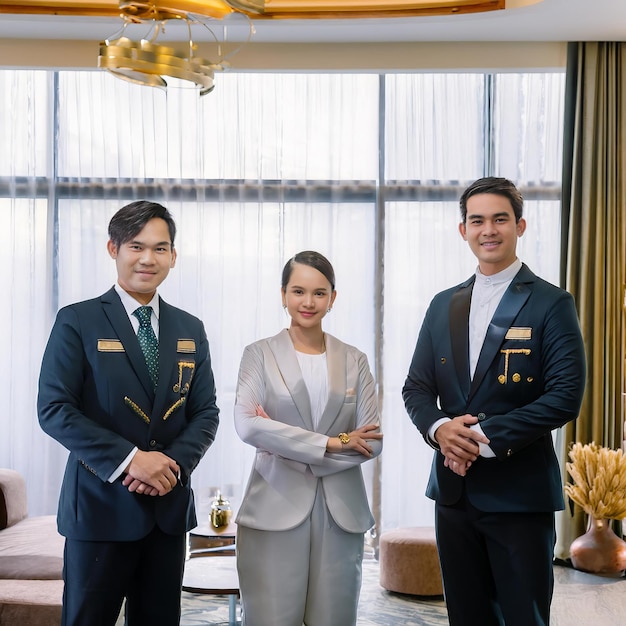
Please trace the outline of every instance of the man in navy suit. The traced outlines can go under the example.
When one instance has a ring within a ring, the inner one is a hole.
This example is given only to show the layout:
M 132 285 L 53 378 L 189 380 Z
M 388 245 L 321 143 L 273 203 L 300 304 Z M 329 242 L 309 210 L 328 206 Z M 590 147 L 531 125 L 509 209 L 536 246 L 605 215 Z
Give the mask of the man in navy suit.
M 536 277 L 516 256 L 516 243 L 527 227 L 522 215 L 523 199 L 514 185 L 506 179 L 489 177 L 477 180 L 464 191 L 460 201 L 462 221 L 458 229 L 479 261 L 474 277 L 435 296 L 425 316 L 402 394 L 408 414 L 427 442 L 436 450 L 426 496 L 436 501 L 436 532 L 450 626 L 536 626 L 548 624 L 553 587 L 554 511 L 564 508 L 560 472 L 552 441 L 552 431 L 577 417 L 585 384 L 585 361 L 584 348 L 572 295 Z
M 114 626 L 125 598 L 127 626 L 176 626 L 180 620 L 180 598 L 185 550 L 185 533 L 197 524 L 190 475 L 214 439 L 219 419 L 207 337 L 201 320 L 164 302 L 156 291 L 176 262 L 174 221 L 163 205 L 139 200 L 120 209 L 110 221 L 108 251 L 117 264 L 117 284 L 101 297 L 67 306 L 59 311 L 42 362 L 39 385 L 38 410 L 41 428 L 69 450 L 58 510 L 58 531 L 65 536 L 63 626 Z

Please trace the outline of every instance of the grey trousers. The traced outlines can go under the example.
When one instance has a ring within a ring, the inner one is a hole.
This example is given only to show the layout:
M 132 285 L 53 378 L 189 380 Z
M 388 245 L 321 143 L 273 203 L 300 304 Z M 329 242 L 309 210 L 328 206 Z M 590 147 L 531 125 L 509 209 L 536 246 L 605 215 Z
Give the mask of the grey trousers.
M 361 572 L 364 538 L 362 533 L 347 533 L 335 524 L 326 507 L 320 484 L 310 517 L 294 529 L 283 531 L 262 531 L 239 526 L 237 537 L 237 564 L 245 626 L 352 626 L 356 624 L 357 607 L 361 584 Z

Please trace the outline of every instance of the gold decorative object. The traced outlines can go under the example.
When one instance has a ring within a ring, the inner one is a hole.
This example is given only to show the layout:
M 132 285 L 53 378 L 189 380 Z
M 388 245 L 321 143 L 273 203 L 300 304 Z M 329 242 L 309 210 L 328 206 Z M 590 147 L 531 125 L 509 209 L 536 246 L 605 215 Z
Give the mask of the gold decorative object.
M 123 25 L 119 34 L 100 43 L 98 66 L 127 81 L 149 86 L 165 88 L 169 85 L 165 76 L 198 88 L 200 96 L 209 93 L 214 89 L 214 71 L 224 69 L 228 66 L 217 37 L 205 22 L 193 15 L 190 11 L 200 11 L 205 17 L 221 19 L 235 11 L 229 4 L 221 0 L 161 0 L 149 2 L 140 2 L 132 0 L 122 0 L 118 3 Z M 191 31 L 194 25 L 202 26 L 209 31 L 217 44 L 217 60 L 211 61 L 196 56 L 197 46 L 193 41 Z M 175 48 L 157 43 L 157 39 L 165 32 L 166 23 L 172 19 L 186 23 L 188 34 L 187 41 L 184 46 Z M 152 33 L 149 38 L 136 41 L 124 35 L 128 26 L 143 23 L 151 24 Z M 249 27 L 248 42 L 255 30 L 247 17 Z M 240 46 L 228 56 L 237 52 Z
M 343 432 L 338 434 L 338 438 L 342 445 L 348 444 L 350 441 L 350 436 L 346 433 Z
M 119 7 L 121 14 L 140 21 L 150 20 L 185 19 L 189 13 L 220 19 L 234 10 L 228 3 L 221 0 L 156 0 L 144 2 L 131 0 L 119 0 Z
M 626 457 L 621 450 L 613 450 L 593 443 L 584 445 L 576 442 L 569 451 L 570 461 L 566 465 L 567 470 L 575 483 L 565 485 L 565 491 L 569 498 L 581 507 L 589 517 L 587 531 L 571 543 L 570 550 L 572 563 L 576 569 L 599 574 L 620 575 L 626 568 L 626 543 L 613 532 L 609 523 L 611 519 L 620 520 L 626 518 Z
M 626 518 L 626 457 L 621 450 L 614 450 L 592 443 L 588 444 L 574 443 L 569 452 L 570 461 L 566 465 L 567 470 L 574 482 L 565 486 L 565 491 L 568 497 L 577 504 L 589 515 L 597 519 L 611 519 L 620 520 Z
M 213 17 L 222 12 L 232 10 L 243 12 L 257 19 L 315 19 L 403 17 L 476 13 L 510 9 L 536 4 L 543 0 L 161 0 L 159 4 L 169 9 Z M 78 16 L 113 16 L 120 15 L 117 0 L 0 0 L 0 13 L 25 14 L 48 14 Z M 141 5 L 158 4 L 146 2 L 129 2 L 124 4 Z
M 599 519 L 589 516 L 587 531 L 573 541 L 570 547 L 570 554 L 573 566 L 578 570 L 603 575 L 616 575 L 621 577 L 626 568 L 626 542 L 619 538 L 612 529 L 608 519 Z
M 227 527 L 230 522 L 232 515 L 232 511 L 230 503 L 227 499 L 225 499 L 219 490 L 218 490 L 212 503 L 210 517 L 211 525 L 215 528 Z

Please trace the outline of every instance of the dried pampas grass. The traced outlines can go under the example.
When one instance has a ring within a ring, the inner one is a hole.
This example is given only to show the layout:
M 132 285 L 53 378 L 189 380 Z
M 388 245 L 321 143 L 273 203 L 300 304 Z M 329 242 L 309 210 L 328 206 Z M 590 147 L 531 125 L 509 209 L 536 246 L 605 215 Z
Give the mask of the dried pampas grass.
M 621 450 L 615 450 L 599 446 L 594 443 L 588 444 L 574 443 L 569 452 L 570 461 L 566 465 L 567 470 L 575 483 L 565 485 L 565 492 L 570 499 L 577 504 L 589 515 L 597 519 L 613 519 L 620 520 L 626 518 L 626 457 Z

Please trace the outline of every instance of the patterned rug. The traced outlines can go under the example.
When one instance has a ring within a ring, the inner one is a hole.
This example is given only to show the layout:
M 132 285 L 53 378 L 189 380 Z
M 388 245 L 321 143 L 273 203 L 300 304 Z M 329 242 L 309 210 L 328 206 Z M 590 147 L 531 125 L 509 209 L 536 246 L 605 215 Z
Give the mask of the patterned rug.
M 392 593 L 381 588 L 378 581 L 379 563 L 373 559 L 368 559 L 363 561 L 363 577 L 357 625 L 362 626 L 446 626 L 448 622 L 444 604 L 440 596 L 431 599 Z M 228 598 L 224 596 L 210 596 L 183 592 L 181 626 L 228 626 Z
M 607 577 L 584 573 L 565 566 L 556 566 L 555 571 L 555 589 L 551 613 L 551 625 L 556 626 L 613 626 L 624 623 L 626 611 L 626 577 Z M 363 561 L 363 581 L 359 606 L 357 626 L 449 626 L 442 597 L 426 598 L 390 593 L 379 586 L 379 563 L 370 556 Z M 183 592 L 181 626 L 229 626 L 229 602 L 227 596 L 212 596 Z M 122 614 L 115 626 L 123 626 L 124 622 Z

